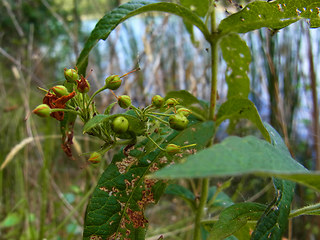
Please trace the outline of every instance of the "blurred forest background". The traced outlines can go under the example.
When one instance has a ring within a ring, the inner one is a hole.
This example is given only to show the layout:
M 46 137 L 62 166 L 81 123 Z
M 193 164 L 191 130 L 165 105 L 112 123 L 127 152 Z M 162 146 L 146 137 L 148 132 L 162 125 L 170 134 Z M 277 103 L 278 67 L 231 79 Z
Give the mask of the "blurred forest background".
M 41 102 L 44 94 L 38 87 L 47 89 L 64 81 L 63 69 L 74 67 L 78 56 L 86 40 L 97 21 L 108 11 L 126 1 L 114 0 L 1 0 L 0 7 L 0 123 L 0 239 L 81 239 L 84 213 L 88 199 L 100 175 L 112 157 L 112 153 L 106 154 L 104 162 L 97 166 L 89 165 L 86 161 L 87 155 L 83 154 L 99 147 L 101 143 L 82 134 L 80 121 L 75 126 L 74 154 L 77 161 L 69 160 L 60 147 L 59 124 L 53 119 L 40 119 L 29 114 L 31 110 Z M 242 36 L 250 47 L 253 59 L 250 69 L 251 91 L 250 98 L 256 105 L 264 120 L 269 122 L 280 132 L 294 157 L 309 169 L 320 170 L 320 147 L 318 98 L 319 62 L 320 55 L 319 40 L 320 32 L 316 29 L 310 30 L 305 22 L 299 22 L 277 32 L 263 29 Z M 124 85 L 117 93 L 130 95 L 138 107 L 149 103 L 153 94 L 165 95 L 167 91 L 185 89 L 199 98 L 209 101 L 209 61 L 208 46 L 197 30 L 193 28 L 193 36 L 187 31 L 182 20 L 172 15 L 155 13 L 132 18 L 122 24 L 110 36 L 107 41 L 101 41 L 90 56 L 89 66 L 93 71 L 89 78 L 92 92 L 102 86 L 106 77 L 112 74 L 123 74 L 139 66 L 142 70 L 128 76 Z M 192 223 L 190 210 L 182 201 L 166 195 L 157 206 L 149 207 L 148 213 L 150 221 L 149 239 L 158 239 L 151 236 L 166 232 L 171 233 L 171 239 L 189 239 Z M 273 197 L 270 179 L 257 179 L 250 176 L 233 180 L 233 185 L 226 192 L 232 201 L 256 201 L 267 204 Z M 319 233 L 319 220 L 311 217 L 301 217 L 292 221 L 291 228 L 297 239 L 311 239 Z M 318 197 L 312 190 L 297 186 L 294 208 L 317 201 Z M 219 19 L 227 15 L 238 10 L 246 2 L 219 0 Z M 219 82 L 219 99 L 226 98 L 225 65 L 220 57 Z M 256 131 L 248 122 L 241 122 L 235 134 L 244 135 Z M 96 101 L 101 108 L 114 100 L 110 92 L 99 95 Z

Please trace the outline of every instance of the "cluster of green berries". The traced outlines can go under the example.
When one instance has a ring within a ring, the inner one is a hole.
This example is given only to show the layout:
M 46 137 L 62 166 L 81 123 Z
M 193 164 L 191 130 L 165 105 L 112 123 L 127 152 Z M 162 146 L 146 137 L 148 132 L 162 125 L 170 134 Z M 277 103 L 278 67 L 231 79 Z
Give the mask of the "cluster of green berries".
M 57 85 L 48 90 L 42 104 L 36 107 L 33 111 L 36 115 L 43 117 L 47 117 L 51 116 L 62 121 L 64 112 L 70 111 L 80 116 L 81 120 L 85 123 L 94 117 L 98 113 L 94 106 L 93 98 L 99 93 L 107 89 L 109 89 L 116 98 L 118 106 L 124 109 L 131 109 L 135 111 L 137 117 L 147 126 L 146 122 L 153 121 L 159 121 L 168 125 L 173 129 L 179 131 L 183 130 L 188 126 L 189 122 L 187 117 L 192 113 L 189 109 L 181 107 L 178 99 L 174 98 L 165 99 L 159 95 L 155 95 L 151 100 L 151 104 L 145 108 L 137 108 L 133 106 L 130 96 L 126 95 L 117 96 L 113 91 L 118 89 L 122 83 L 122 77 L 127 76 L 112 75 L 106 78 L 104 86 L 90 96 L 87 95 L 90 89 L 90 85 L 87 79 L 78 73 L 78 69 L 64 69 L 65 85 Z M 108 134 L 108 142 L 112 144 L 116 143 L 118 138 L 130 136 L 137 137 L 131 134 L 130 122 L 124 113 L 123 115 L 111 118 L 110 126 L 114 134 Z M 194 144 L 182 147 L 174 144 L 169 144 L 165 149 L 159 148 L 170 154 L 174 154 L 180 152 L 182 148 L 188 147 Z M 105 151 L 101 150 L 92 153 L 89 158 L 89 162 L 94 163 L 100 162 Z M 144 130 L 144 135 L 150 139 L 146 126 Z M 96 132 L 90 133 L 94 135 L 99 134 Z M 73 101 L 67 102 L 73 97 Z M 161 112 L 154 112 L 158 110 Z

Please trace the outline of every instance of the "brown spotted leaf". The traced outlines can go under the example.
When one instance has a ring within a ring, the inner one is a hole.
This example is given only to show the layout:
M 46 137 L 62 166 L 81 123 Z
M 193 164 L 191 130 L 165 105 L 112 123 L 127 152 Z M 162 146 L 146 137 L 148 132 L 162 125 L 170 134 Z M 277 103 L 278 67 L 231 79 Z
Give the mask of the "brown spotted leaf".
M 151 203 L 157 203 L 166 186 L 166 181 L 145 178 L 146 175 L 152 173 L 165 166 L 172 163 L 173 159 L 180 158 L 180 155 L 176 156 L 170 156 L 166 153 L 161 151 L 148 141 L 144 141 L 129 149 L 126 149 L 125 154 L 121 151 L 113 157 L 112 161 L 100 178 L 95 190 L 88 205 L 85 220 L 83 239 L 133 239 L 131 240 L 145 239 L 145 233 L 147 228 L 148 222 L 144 215 L 144 211 L 146 206 Z M 158 133 L 151 135 L 155 141 L 163 147 L 170 143 L 181 145 L 197 143 L 196 148 L 185 150 L 181 155 L 192 153 L 205 147 L 213 135 L 214 131 L 214 126 L 212 121 L 193 124 L 183 131 L 179 132 L 168 129 L 162 129 Z

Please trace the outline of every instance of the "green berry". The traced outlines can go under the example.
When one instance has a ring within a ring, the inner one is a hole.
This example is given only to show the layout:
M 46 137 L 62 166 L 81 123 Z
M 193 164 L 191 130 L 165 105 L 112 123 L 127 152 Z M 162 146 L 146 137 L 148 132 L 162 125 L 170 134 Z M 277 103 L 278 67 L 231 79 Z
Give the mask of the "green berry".
M 186 108 L 179 108 L 177 111 L 177 113 L 186 117 L 190 115 L 192 112 L 192 111 Z
M 67 81 L 67 82 L 74 83 L 79 79 L 78 71 L 74 69 L 66 69 L 65 67 L 64 71 L 64 75 Z
M 50 107 L 46 104 L 41 104 L 37 106 L 32 112 L 37 115 L 41 117 L 49 117 L 51 113 L 52 112 Z
M 101 154 L 97 152 L 93 152 L 90 156 L 88 160 L 90 162 L 93 164 L 96 164 L 100 162 L 102 158 L 102 155 Z
M 184 130 L 187 126 L 189 122 L 189 121 L 185 116 L 178 114 L 176 114 L 169 117 L 169 123 L 171 128 L 177 130 Z
M 62 85 L 58 85 L 56 86 L 55 86 L 51 88 L 52 90 L 56 95 L 57 96 L 59 97 L 69 95 L 69 93 L 66 87 Z
M 108 77 L 105 80 L 105 84 L 106 88 L 113 90 L 114 90 L 118 89 L 121 85 L 122 81 L 120 77 L 117 75 L 112 75 Z
M 173 144 L 168 144 L 165 150 L 166 150 L 166 152 L 173 154 L 180 152 L 181 147 L 177 145 Z
M 131 98 L 127 95 L 121 95 L 123 96 L 119 96 L 118 99 L 118 103 L 121 108 L 125 109 L 129 107 L 130 105 L 131 107 Z
M 113 120 L 113 121 L 111 125 L 112 128 L 114 132 L 119 134 L 124 133 L 128 130 L 129 126 L 129 122 L 128 121 L 125 117 L 121 116 L 117 117 Z
M 156 107 L 157 108 L 161 108 L 163 106 L 164 102 L 164 98 L 163 98 L 159 95 L 155 95 L 152 99 L 152 105 Z

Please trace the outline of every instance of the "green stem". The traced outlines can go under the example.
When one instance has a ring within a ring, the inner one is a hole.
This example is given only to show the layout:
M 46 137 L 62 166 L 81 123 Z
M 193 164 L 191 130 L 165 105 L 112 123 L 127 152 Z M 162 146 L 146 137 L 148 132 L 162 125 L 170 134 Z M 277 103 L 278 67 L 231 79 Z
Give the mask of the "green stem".
M 201 221 L 204 214 L 204 208 L 205 210 L 208 195 L 209 187 L 209 178 L 205 178 L 202 180 L 201 193 L 199 204 L 196 213 L 194 227 L 194 235 L 193 239 L 196 240 L 201 240 Z
M 71 109 L 56 108 L 51 109 L 51 112 L 61 112 L 59 111 L 67 112 L 71 112 L 75 114 L 81 115 L 79 112 Z
M 150 114 L 146 114 L 146 116 L 148 116 L 157 120 L 160 122 L 165 123 L 163 124 L 169 125 L 169 123 L 160 118 Z
M 290 215 L 289 213 L 289 218 L 293 218 L 298 216 L 303 215 L 307 213 L 310 213 L 314 211 L 319 211 L 320 209 L 320 203 L 319 203 L 312 205 L 308 206 L 295 210 L 291 211 Z
M 218 39 L 216 31 L 216 26 L 214 1 L 212 1 L 211 4 L 213 7 L 211 13 L 210 20 L 212 40 L 210 41 L 211 49 L 211 67 L 212 71 L 211 78 L 211 88 L 210 101 L 209 116 L 209 120 L 214 120 L 215 112 L 216 108 L 217 92 L 217 84 L 218 62 Z M 208 196 L 209 188 L 209 178 L 204 178 L 202 181 L 201 190 L 201 194 L 195 218 L 194 229 L 194 235 L 193 240 L 201 240 L 201 221 L 204 215 Z
M 138 107 L 137 109 L 134 105 L 130 105 L 130 109 L 131 107 L 135 112 L 137 115 L 137 116 L 141 116 L 142 112 Z
M 169 114 L 161 113 L 152 112 L 148 112 L 148 114 L 150 114 L 162 116 L 169 117 L 173 115 Z
M 102 88 L 98 90 L 91 96 L 89 100 L 88 105 L 89 106 L 94 97 L 99 93 L 105 90 L 106 89 L 108 89 L 106 87 L 102 87 Z
M 144 135 L 160 149 L 160 150 L 165 151 L 166 151 L 166 150 L 159 146 L 148 134 Z

